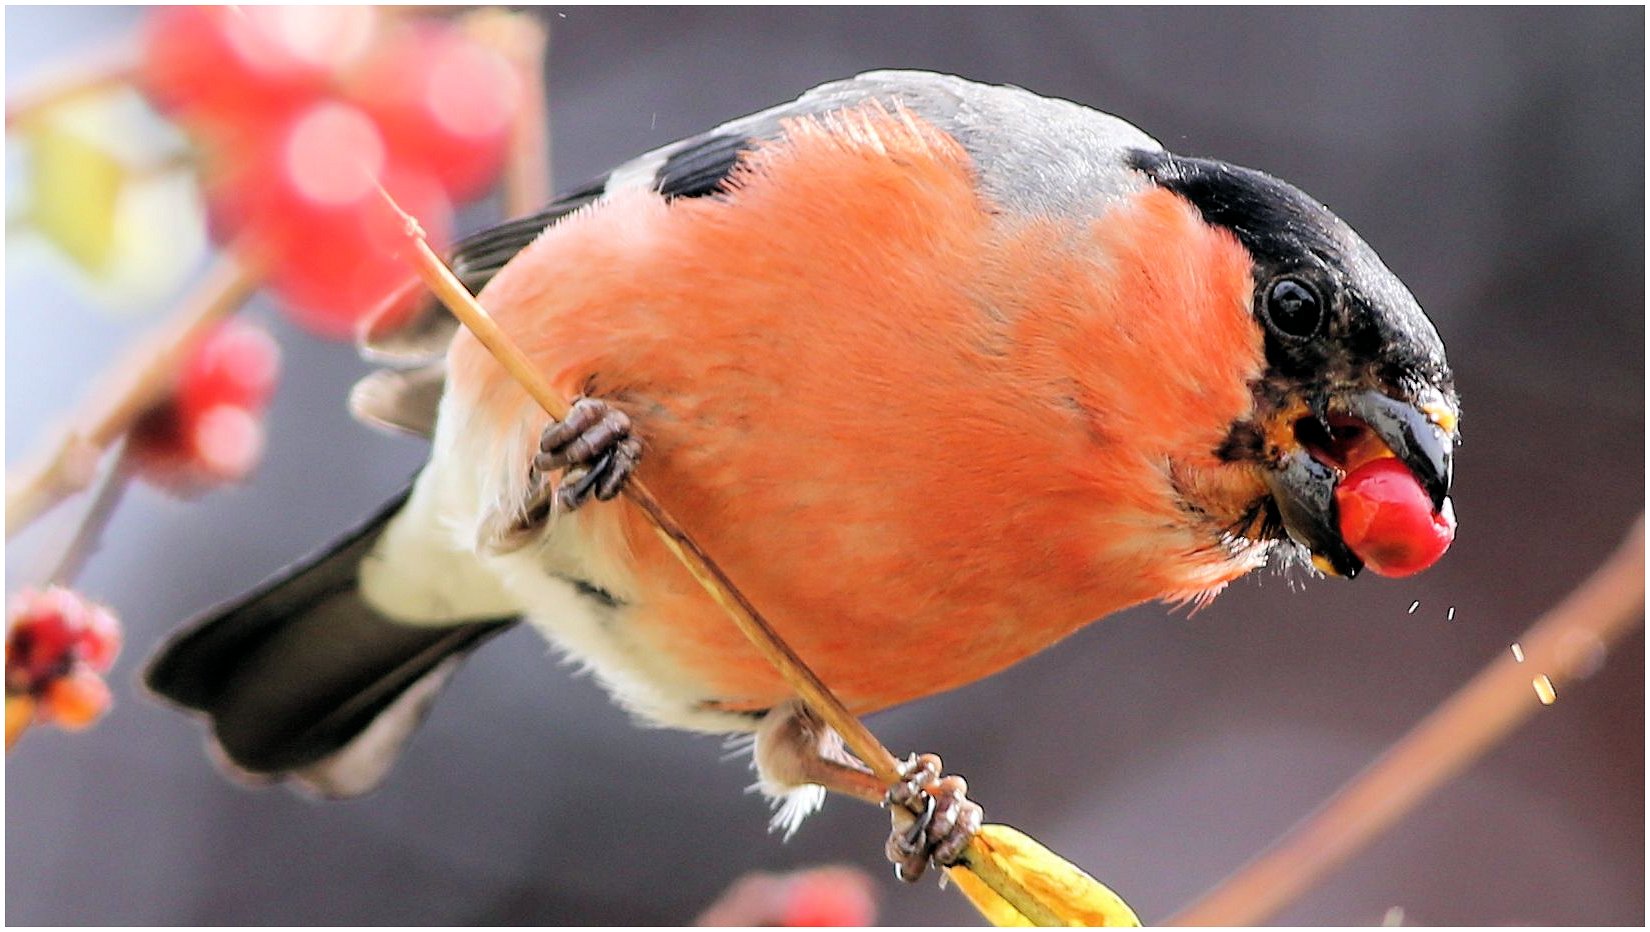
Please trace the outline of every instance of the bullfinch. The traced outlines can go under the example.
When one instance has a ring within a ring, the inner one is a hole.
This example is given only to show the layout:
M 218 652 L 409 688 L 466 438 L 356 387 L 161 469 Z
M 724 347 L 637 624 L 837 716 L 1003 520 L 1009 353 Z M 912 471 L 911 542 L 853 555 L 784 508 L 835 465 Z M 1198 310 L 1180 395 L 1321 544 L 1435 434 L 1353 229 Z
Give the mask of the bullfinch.
M 1459 405 L 1442 341 L 1410 292 L 1347 224 L 1298 189 L 1259 171 L 1171 152 L 1123 119 L 1023 90 L 917 71 L 880 71 L 820 86 L 796 100 L 650 152 L 518 219 L 460 242 L 451 263 L 504 329 L 574 406 L 555 422 L 437 305 L 368 331 L 363 351 L 386 366 L 356 386 L 351 405 L 363 419 L 430 435 L 431 457 L 409 488 L 340 541 L 173 637 L 146 671 L 158 695 L 207 717 L 222 755 L 240 772 L 293 779 L 325 796 L 358 794 L 376 785 L 457 663 L 481 643 L 524 618 L 644 722 L 704 732 L 755 734 L 755 768 L 791 827 L 831 789 L 874 801 L 885 795 L 740 634 L 618 491 L 636 474 L 849 708 L 863 714 L 974 682 L 1048 647 L 1093 620 L 1144 601 L 1207 603 L 1229 582 L 1268 563 L 1351 577 L 1364 566 L 1364 543 L 1347 539 L 1337 488 L 1363 459 L 1382 458 L 1435 515 L 1447 516 Z M 908 876 L 955 856 L 979 821 L 978 809 L 929 755 L 908 772 L 942 804 L 896 852 Z

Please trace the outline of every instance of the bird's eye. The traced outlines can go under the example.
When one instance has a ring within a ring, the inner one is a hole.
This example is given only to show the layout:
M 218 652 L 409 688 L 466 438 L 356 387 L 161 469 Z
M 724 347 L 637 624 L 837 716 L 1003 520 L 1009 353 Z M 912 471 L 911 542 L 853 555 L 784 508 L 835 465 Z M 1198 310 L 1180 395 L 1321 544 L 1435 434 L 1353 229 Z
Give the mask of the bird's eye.
M 1275 280 L 1267 289 L 1264 305 L 1264 311 L 1266 318 L 1274 330 L 1289 338 L 1302 339 L 1310 337 L 1316 333 L 1323 319 L 1323 306 L 1318 294 L 1310 285 L 1296 278 L 1284 277 Z

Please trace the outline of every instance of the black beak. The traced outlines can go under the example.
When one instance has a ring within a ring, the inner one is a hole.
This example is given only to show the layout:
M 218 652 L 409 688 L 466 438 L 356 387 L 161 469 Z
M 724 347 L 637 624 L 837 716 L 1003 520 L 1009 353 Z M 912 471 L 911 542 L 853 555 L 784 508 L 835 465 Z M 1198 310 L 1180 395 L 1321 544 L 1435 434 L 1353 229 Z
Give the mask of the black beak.
M 1447 433 L 1417 407 L 1374 391 L 1367 391 L 1347 399 L 1348 412 L 1368 425 L 1406 467 L 1415 475 L 1429 495 L 1435 511 L 1442 509 L 1451 487 L 1453 442 Z
M 1320 570 L 1349 578 L 1355 577 L 1365 565 L 1346 545 L 1339 530 L 1338 511 L 1334 495 L 1339 476 L 1333 468 L 1316 460 L 1303 449 L 1288 455 L 1278 466 L 1266 471 L 1266 479 L 1286 532 L 1293 541 L 1308 549 Z
M 1363 568 L 1363 563 L 1347 546 L 1341 536 L 1335 492 L 1340 476 L 1337 470 L 1302 449 L 1290 453 L 1266 472 L 1266 479 L 1283 525 L 1290 538 L 1311 552 L 1314 564 L 1322 571 L 1352 578 Z M 1419 480 L 1437 510 L 1444 510 L 1451 484 L 1453 443 L 1448 433 L 1416 406 L 1371 390 L 1349 397 L 1344 403 L 1346 412 L 1368 426 Z

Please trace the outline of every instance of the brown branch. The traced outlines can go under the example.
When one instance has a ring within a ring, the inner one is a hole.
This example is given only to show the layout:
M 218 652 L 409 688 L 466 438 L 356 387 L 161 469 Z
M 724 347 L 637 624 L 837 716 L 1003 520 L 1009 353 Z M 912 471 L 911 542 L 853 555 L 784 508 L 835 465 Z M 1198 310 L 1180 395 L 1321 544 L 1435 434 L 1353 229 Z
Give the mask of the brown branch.
M 76 59 L 72 65 L 39 76 L 12 88 L 6 99 L 5 126 L 10 129 L 19 121 L 43 110 L 83 95 L 101 91 L 130 82 L 137 69 L 138 51 L 134 43 L 122 41 Z
M 1526 661 L 1521 664 L 1506 651 L 1334 796 L 1309 819 L 1244 868 L 1165 923 L 1171 925 L 1250 926 L 1270 918 L 1415 807 L 1427 795 L 1470 765 L 1543 706 L 1532 681 L 1545 674 L 1561 688 L 1595 671 L 1607 646 L 1642 625 L 1645 587 L 1644 520 L 1642 513 L 1624 541 L 1599 569 L 1519 638 Z
M 504 213 L 508 217 L 526 216 L 540 209 L 550 200 L 551 174 L 549 121 L 545 69 L 548 46 L 548 26 L 533 14 L 487 9 L 467 15 L 465 26 L 470 35 L 499 51 L 517 71 L 522 95 L 511 135 L 502 184 Z
M 231 251 L 224 252 L 184 302 L 174 317 L 127 355 L 108 385 L 95 387 L 83 409 L 74 416 L 55 442 L 19 471 L 8 470 L 6 497 L 6 533 L 7 539 L 67 497 L 88 487 L 106 450 L 128 431 L 137 418 L 165 397 L 188 349 L 216 322 L 239 307 L 259 286 L 261 275 Z

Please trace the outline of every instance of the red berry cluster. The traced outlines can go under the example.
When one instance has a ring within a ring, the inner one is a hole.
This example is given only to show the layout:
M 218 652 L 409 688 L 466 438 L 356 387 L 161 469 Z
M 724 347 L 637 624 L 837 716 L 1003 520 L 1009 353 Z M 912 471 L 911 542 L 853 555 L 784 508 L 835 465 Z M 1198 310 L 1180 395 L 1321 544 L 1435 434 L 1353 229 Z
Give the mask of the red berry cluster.
M 132 431 L 130 451 L 139 473 L 157 484 L 183 491 L 245 477 L 257 462 L 263 447 L 262 413 L 271 398 L 279 372 L 279 348 L 271 336 L 262 329 L 237 319 L 222 323 L 189 349 L 168 400 L 142 417 Z
M 46 721 L 74 730 L 88 726 L 108 710 L 110 693 L 100 674 L 108 671 L 120 650 L 122 639 L 120 624 L 107 609 L 66 588 L 53 587 L 41 592 L 25 589 L 15 600 L 6 641 L 6 686 L 9 738 L 31 721 Z
M 380 185 L 422 223 L 432 244 L 439 246 L 451 230 L 452 203 L 479 195 L 498 176 L 522 93 L 518 73 L 503 56 L 443 21 L 395 17 L 369 7 L 248 7 L 169 7 L 153 12 L 146 31 L 140 80 L 151 101 L 195 134 L 207 157 L 205 180 L 215 237 L 247 244 L 268 263 L 270 283 L 297 321 L 322 336 L 346 336 L 415 276 L 396 253 L 405 240 L 399 226 L 378 200 Z

